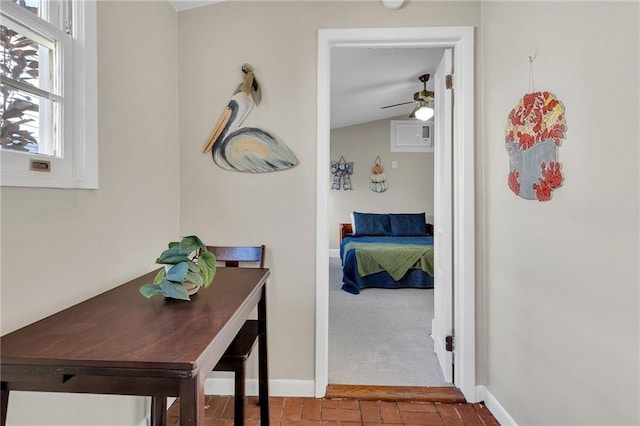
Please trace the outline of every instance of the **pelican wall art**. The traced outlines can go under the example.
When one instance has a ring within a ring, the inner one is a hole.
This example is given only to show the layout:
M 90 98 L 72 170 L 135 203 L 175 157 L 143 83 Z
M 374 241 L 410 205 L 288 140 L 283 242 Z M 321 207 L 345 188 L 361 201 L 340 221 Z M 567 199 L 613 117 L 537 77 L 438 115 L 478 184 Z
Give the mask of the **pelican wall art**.
M 214 162 L 223 169 L 242 172 L 258 173 L 284 170 L 295 166 L 299 161 L 288 146 L 275 134 L 263 128 L 242 125 L 254 106 L 259 104 L 261 100 L 261 89 L 250 64 L 244 64 L 241 69 L 245 75 L 244 80 L 238 87 L 228 104 L 203 151 L 204 154 L 211 150 Z

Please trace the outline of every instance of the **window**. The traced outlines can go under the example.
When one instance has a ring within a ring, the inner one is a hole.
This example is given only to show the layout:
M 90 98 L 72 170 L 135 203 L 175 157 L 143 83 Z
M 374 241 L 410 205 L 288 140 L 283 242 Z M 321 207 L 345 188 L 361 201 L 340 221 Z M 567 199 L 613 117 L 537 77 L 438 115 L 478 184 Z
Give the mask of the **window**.
M 96 29 L 96 2 L 83 0 L 3 0 L 0 15 L 0 159 L 2 167 L 1 186 L 57 187 L 62 188 L 97 188 L 98 178 L 97 168 Z

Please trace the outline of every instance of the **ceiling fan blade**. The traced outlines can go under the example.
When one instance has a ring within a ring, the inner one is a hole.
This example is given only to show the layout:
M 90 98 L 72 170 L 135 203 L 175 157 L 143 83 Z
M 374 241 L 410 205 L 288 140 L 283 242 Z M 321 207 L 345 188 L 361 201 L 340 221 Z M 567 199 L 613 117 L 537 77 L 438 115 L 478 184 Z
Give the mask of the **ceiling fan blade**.
M 379 109 L 384 109 L 388 108 L 393 107 L 404 105 L 413 103 L 416 101 L 411 101 L 407 102 L 396 104 L 384 106 Z

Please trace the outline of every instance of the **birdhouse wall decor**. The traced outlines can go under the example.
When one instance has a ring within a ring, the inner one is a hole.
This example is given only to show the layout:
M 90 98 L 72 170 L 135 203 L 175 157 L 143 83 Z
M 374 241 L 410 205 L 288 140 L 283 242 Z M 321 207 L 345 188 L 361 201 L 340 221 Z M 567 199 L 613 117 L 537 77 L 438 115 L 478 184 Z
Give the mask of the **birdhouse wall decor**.
M 388 188 L 388 184 L 386 181 L 386 175 L 383 173 L 384 169 L 381 164 L 380 156 L 377 156 L 375 162 L 374 166 L 372 168 L 371 182 L 370 187 L 372 191 L 379 193 L 386 191 Z
M 562 185 L 564 178 L 561 168 L 561 164 L 557 161 L 557 150 L 565 136 L 566 124 L 564 116 L 564 108 L 560 101 L 550 92 L 532 92 L 524 95 L 509 114 L 505 129 L 505 141 L 510 160 L 508 180 L 508 185 L 513 193 L 525 199 L 544 201 L 550 200 L 553 191 Z
M 339 160 L 331 162 L 331 172 L 333 176 L 333 181 L 331 189 L 340 190 L 341 182 L 343 190 L 350 190 L 352 189 L 350 176 L 353 174 L 354 164 L 353 162 L 347 162 L 342 155 Z
M 238 86 L 221 117 L 204 149 L 203 153 L 211 151 L 214 162 L 223 169 L 241 172 L 258 173 L 284 170 L 294 166 L 299 162 L 291 150 L 275 133 L 260 127 L 242 125 L 253 108 L 261 103 L 261 88 L 254 74 L 254 67 L 250 64 L 244 64 L 241 69 L 245 76 L 243 82 Z

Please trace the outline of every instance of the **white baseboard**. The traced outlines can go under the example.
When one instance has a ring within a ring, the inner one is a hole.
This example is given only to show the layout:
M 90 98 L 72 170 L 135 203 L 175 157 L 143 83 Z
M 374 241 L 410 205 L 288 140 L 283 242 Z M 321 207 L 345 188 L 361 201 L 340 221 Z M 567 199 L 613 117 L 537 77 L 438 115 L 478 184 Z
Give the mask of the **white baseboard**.
M 340 256 L 340 250 L 338 249 L 329 249 L 329 257 L 332 258 L 339 258 Z
M 315 397 L 315 385 L 313 380 L 269 380 L 269 396 Z M 234 395 L 234 382 L 233 378 L 208 378 L 205 382 L 205 394 L 210 395 Z M 258 395 L 258 379 L 248 379 L 246 382 L 246 394 L 252 396 Z
M 484 404 L 494 416 L 500 425 L 505 426 L 518 426 L 515 421 L 493 395 L 485 386 L 481 385 L 476 387 L 476 397 L 478 401 L 484 401 Z

